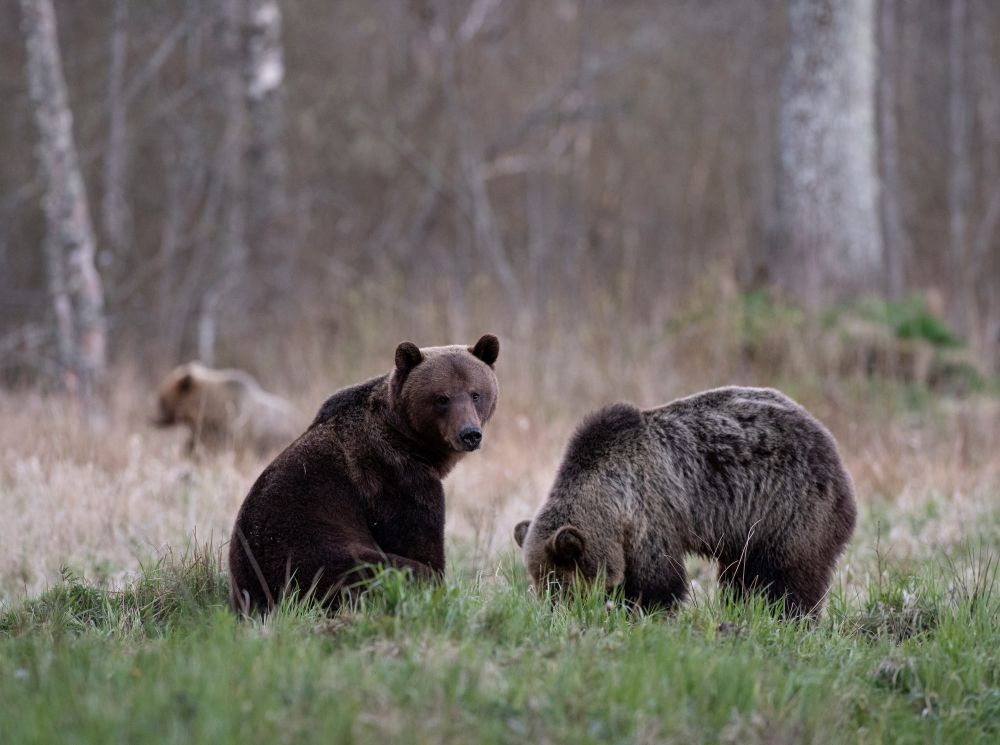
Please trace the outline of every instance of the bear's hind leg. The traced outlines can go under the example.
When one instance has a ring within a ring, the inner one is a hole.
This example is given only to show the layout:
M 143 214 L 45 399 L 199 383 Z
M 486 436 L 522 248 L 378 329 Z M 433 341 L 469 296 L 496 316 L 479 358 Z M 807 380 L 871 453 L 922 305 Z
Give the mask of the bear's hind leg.
M 831 580 L 830 572 L 808 568 L 795 568 L 785 573 L 784 581 L 785 615 L 792 618 L 812 617 L 818 618 L 830 586 Z
M 830 577 L 810 567 L 798 567 L 788 568 L 776 566 L 765 558 L 751 555 L 730 562 L 720 561 L 718 580 L 721 589 L 739 600 L 746 600 L 751 594 L 758 594 L 771 603 L 784 602 L 784 617 L 799 618 L 807 615 L 816 616 L 821 608 L 830 582 Z
M 773 602 L 782 598 L 785 592 L 784 576 L 782 572 L 776 572 L 769 566 L 752 555 L 742 554 L 735 556 L 719 556 L 718 561 L 718 580 L 720 591 L 724 596 L 736 601 L 745 602 L 752 596 L 757 595 Z

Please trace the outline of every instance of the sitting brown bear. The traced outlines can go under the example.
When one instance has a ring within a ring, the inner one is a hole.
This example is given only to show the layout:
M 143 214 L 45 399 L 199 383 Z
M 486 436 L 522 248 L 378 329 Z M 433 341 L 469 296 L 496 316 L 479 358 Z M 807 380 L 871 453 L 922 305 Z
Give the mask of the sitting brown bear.
M 238 370 L 217 370 L 206 367 L 197 362 L 191 362 L 176 368 L 168 374 L 159 387 L 158 400 L 159 413 L 153 423 L 163 428 L 178 424 L 188 427 L 190 434 L 186 450 L 192 454 L 201 449 L 216 451 L 229 447 L 239 450 L 251 449 L 260 455 L 272 454 L 292 441 L 299 432 L 298 415 L 290 404 L 278 397 L 263 390 L 249 373 Z
M 444 503 L 442 480 L 463 455 L 480 447 L 483 425 L 492 417 L 499 390 L 493 367 L 500 351 L 497 337 L 485 334 L 473 347 L 451 346 L 420 349 L 408 341 L 397 346 L 393 371 L 336 393 L 323 404 L 310 428 L 266 468 L 249 492 L 237 516 L 229 551 L 232 603 L 242 612 L 268 611 L 288 588 L 311 592 L 330 609 L 337 608 L 343 592 L 371 576 L 371 566 L 379 564 L 409 571 L 418 577 L 431 578 L 444 574 Z
M 670 608 L 685 597 L 688 586 L 683 555 L 693 553 L 719 561 L 719 583 L 739 597 L 756 590 L 772 601 L 784 600 L 788 615 L 818 614 L 830 583 L 835 562 L 855 529 L 856 509 L 852 484 L 830 433 L 802 407 L 776 390 L 730 387 L 700 393 L 645 412 L 625 403 L 609 406 L 586 419 L 570 442 L 549 497 L 532 520 L 517 524 L 514 535 L 535 585 L 553 581 L 562 588 L 579 576 L 589 582 L 602 575 L 609 588 L 621 586 L 625 598 L 646 607 Z

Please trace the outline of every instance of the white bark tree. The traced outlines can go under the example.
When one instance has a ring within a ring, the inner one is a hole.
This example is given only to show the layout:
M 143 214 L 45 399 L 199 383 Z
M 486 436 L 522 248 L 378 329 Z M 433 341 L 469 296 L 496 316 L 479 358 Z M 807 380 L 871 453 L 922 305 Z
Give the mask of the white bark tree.
M 244 94 L 248 117 L 246 150 L 247 232 L 250 253 L 262 263 L 270 267 L 273 289 L 284 294 L 291 288 L 294 256 L 290 250 L 297 242 L 289 237 L 287 186 L 287 156 L 284 139 L 285 127 L 285 67 L 282 40 L 282 13 L 278 0 L 246 0 L 246 15 L 243 31 L 243 64 Z
M 779 125 L 778 236 L 769 261 L 771 277 L 779 286 L 808 305 L 816 308 L 834 299 L 882 289 L 883 256 L 878 204 L 878 179 L 876 167 L 875 84 L 875 0 L 789 0 L 789 43 L 781 90 Z
M 240 300 L 232 294 L 243 285 L 247 274 L 247 196 L 246 167 L 247 117 L 243 71 L 243 34 L 246 16 L 246 0 L 226 0 L 221 7 L 221 42 L 226 60 L 220 69 L 219 85 L 224 126 L 217 154 L 217 172 L 221 187 L 222 209 L 220 258 L 216 263 L 213 281 L 205 288 L 200 304 L 198 324 L 198 356 L 208 366 L 214 365 L 215 349 L 219 316 L 225 308 L 235 310 Z
M 223 307 L 245 305 L 253 294 L 269 297 L 289 291 L 293 280 L 294 255 L 290 251 L 297 241 L 288 237 L 287 156 L 284 144 L 285 114 L 285 71 L 282 41 L 282 13 L 277 0 L 226 0 L 222 6 L 222 41 L 226 59 L 220 84 L 225 125 L 218 157 L 224 195 L 221 262 L 218 279 L 208 287 L 202 299 L 198 331 L 199 356 L 208 364 L 213 360 L 218 318 Z M 251 289 L 246 283 L 256 265 L 267 269 L 256 276 L 260 282 Z M 238 296 L 237 289 L 251 291 Z
M 28 87 L 38 133 L 37 153 L 45 189 L 43 204 L 47 227 L 45 242 L 50 287 L 55 312 L 57 336 L 64 381 L 67 388 L 78 395 L 84 413 L 93 424 L 102 421 L 102 412 L 97 393 L 106 367 L 106 329 L 102 283 L 95 266 L 95 240 L 85 187 L 79 166 L 72 130 L 72 114 L 69 107 L 59 48 L 55 14 L 50 0 L 20 0 L 23 34 L 26 42 Z

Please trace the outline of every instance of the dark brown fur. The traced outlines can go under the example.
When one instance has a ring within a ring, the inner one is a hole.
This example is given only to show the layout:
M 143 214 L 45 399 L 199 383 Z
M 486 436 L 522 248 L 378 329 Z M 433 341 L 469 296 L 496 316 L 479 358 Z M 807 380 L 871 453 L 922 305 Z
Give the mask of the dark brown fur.
M 587 418 L 571 440 L 549 497 L 532 521 L 517 524 L 514 534 L 536 585 L 553 579 L 563 586 L 579 576 L 591 581 L 603 573 L 609 587 L 621 586 L 627 599 L 648 606 L 671 607 L 685 597 L 688 584 L 683 561 L 686 552 L 717 559 L 721 585 L 738 596 L 760 591 L 771 600 L 785 600 L 789 615 L 818 614 L 830 583 L 835 562 L 852 534 L 857 516 L 852 485 L 830 433 L 801 406 L 774 389 L 734 388 L 707 391 L 646 412 L 627 404 L 614 404 Z
M 420 349 L 406 341 L 397 348 L 395 369 L 387 374 L 337 392 L 324 403 L 309 429 L 268 466 L 252 487 L 238 515 L 230 546 L 230 572 L 234 607 L 244 611 L 270 609 L 288 587 L 312 591 L 331 608 L 337 607 L 343 591 L 371 576 L 371 566 L 378 564 L 406 570 L 421 578 L 439 577 L 444 571 L 444 495 L 441 481 L 463 454 L 479 446 L 461 438 L 485 424 L 495 409 L 498 391 L 493 365 L 500 349 L 496 337 L 486 335 L 472 348 L 457 346 Z

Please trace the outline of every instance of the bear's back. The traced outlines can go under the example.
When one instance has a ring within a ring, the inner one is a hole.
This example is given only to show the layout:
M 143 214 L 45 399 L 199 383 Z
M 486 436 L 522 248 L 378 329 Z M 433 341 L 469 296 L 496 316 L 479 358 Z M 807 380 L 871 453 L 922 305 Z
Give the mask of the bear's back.
M 691 516 L 691 531 L 703 545 L 724 546 L 732 542 L 736 548 L 744 544 L 751 529 L 763 538 L 811 516 L 824 515 L 844 500 L 853 501 L 853 490 L 831 434 L 820 422 L 792 399 L 772 389 L 730 387 L 706 391 L 649 411 L 650 424 L 669 475 L 668 499 Z
M 724 387 L 689 396 L 645 412 L 646 419 L 655 427 L 667 435 L 667 439 L 681 455 L 712 451 L 718 445 L 746 451 L 743 455 L 761 457 L 779 448 L 795 448 L 802 439 L 822 441 L 824 446 L 833 445 L 833 440 L 823 425 L 792 399 L 776 390 L 764 388 Z
M 356 418 L 361 414 L 375 389 L 386 380 L 387 375 L 381 375 L 359 384 L 344 388 L 331 395 L 321 406 L 308 429 L 312 429 L 331 420 L 347 417 Z
M 759 408 L 767 409 L 774 408 L 785 410 L 806 411 L 788 396 L 775 389 L 737 386 L 727 386 L 708 390 L 675 400 L 667 404 L 650 410 L 650 414 L 659 414 L 682 413 L 688 415 L 710 414 L 724 412 L 750 411 Z

